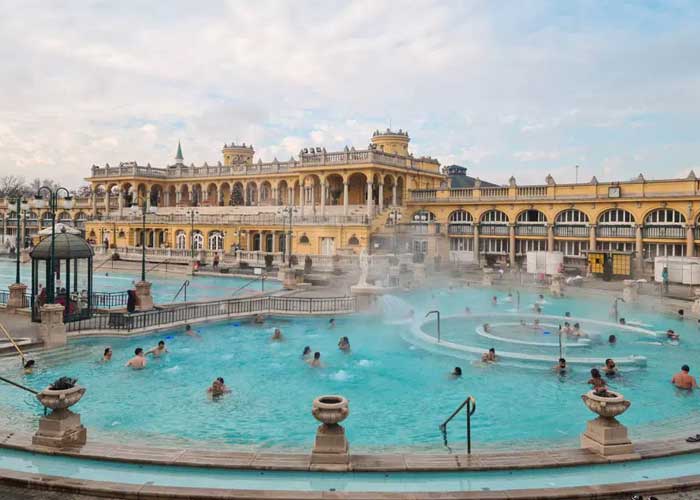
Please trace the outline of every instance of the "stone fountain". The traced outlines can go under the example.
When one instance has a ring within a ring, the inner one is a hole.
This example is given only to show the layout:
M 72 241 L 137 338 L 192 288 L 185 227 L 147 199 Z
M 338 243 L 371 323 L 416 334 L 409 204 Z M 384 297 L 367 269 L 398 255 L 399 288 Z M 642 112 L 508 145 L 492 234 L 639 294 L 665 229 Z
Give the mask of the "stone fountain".
M 85 445 L 87 432 L 85 427 L 81 424 L 80 415 L 68 409 L 79 401 L 87 390 L 83 387 L 76 385 L 70 388 L 59 390 L 53 390 L 48 387 L 40 392 L 35 396 L 44 407 L 52 410 L 50 414 L 42 417 L 39 424 L 39 428 L 32 439 L 32 444 L 54 448 L 77 447 Z
M 366 310 L 372 307 L 376 301 L 376 297 L 382 295 L 390 293 L 396 290 L 395 287 L 372 284 L 368 283 L 368 277 L 371 264 L 371 258 L 364 248 L 360 254 L 359 259 L 360 271 L 360 275 L 358 283 L 350 287 L 351 294 L 357 298 L 358 310 Z
M 584 403 L 589 409 L 599 417 L 588 421 L 585 432 L 581 436 L 581 447 L 592 451 L 611 460 L 624 460 L 637 459 L 641 456 L 636 452 L 628 436 L 626 427 L 615 418 L 627 410 L 631 404 L 621 393 L 608 390 L 606 396 L 597 395 L 593 390 L 581 396 Z
M 321 470 L 346 471 L 349 467 L 349 448 L 344 429 L 339 423 L 346 419 L 349 414 L 349 402 L 345 397 L 336 395 L 326 395 L 314 399 L 312 407 L 312 414 L 321 424 L 317 429 L 314 445 L 311 456 L 311 470 Z

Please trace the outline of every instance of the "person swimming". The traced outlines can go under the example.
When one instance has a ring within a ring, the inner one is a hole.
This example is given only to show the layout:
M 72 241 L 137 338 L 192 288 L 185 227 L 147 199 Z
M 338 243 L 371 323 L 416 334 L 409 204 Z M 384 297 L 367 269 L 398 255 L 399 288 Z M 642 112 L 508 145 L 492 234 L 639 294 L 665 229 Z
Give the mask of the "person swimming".
M 568 372 L 568 369 L 567 364 L 565 358 L 561 357 L 563 358 L 559 358 L 558 363 L 551 369 L 554 371 L 560 374 L 564 374 Z
M 310 347 L 311 346 L 305 346 L 302 353 L 301 357 L 303 360 L 307 360 L 308 358 L 312 356 L 312 351 Z
M 329 328 L 331 329 L 335 328 L 335 319 L 333 318 L 332 317 L 329 321 Z
M 680 339 L 680 335 L 675 332 L 674 330 L 670 329 L 668 329 L 666 333 L 666 337 L 670 340 L 674 341 L 678 341 Z
M 490 333 L 490 327 L 489 323 L 484 323 L 482 327 L 484 332 L 486 333 Z
M 462 376 L 462 371 L 461 367 L 457 366 L 456 366 L 450 374 L 450 378 L 454 379 L 461 378 Z
M 542 313 L 542 309 L 540 305 L 538 304 L 534 304 L 533 307 L 534 312 L 538 314 Z
M 608 338 L 608 340 L 609 344 L 613 345 L 616 344 L 616 340 L 617 340 L 615 335 L 610 335 Z
M 627 325 L 626 324 L 626 319 L 624 318 L 620 318 L 619 320 L 619 324 L 623 326 Z
M 591 372 L 591 378 L 587 383 L 591 385 L 595 394 L 600 396 L 607 394 L 607 387 L 603 379 L 599 370 L 595 368 L 592 368 L 590 374 Z
M 144 355 L 143 348 L 137 347 L 134 352 L 135 355 L 127 362 L 125 366 L 135 369 L 142 369 L 146 367 L 147 361 Z
M 30 359 L 23 363 L 23 373 L 26 374 L 32 374 L 36 364 L 34 359 Z
M 196 332 L 192 329 L 191 325 L 187 324 L 185 327 L 185 331 L 184 333 L 189 336 L 195 338 L 201 338 L 201 336 Z
M 345 337 L 341 337 L 338 343 L 338 349 L 346 353 L 349 353 L 351 349 L 350 346 L 349 340 L 347 336 L 343 336 Z
M 277 341 L 277 342 L 285 340 L 283 338 L 283 336 L 281 331 L 279 328 L 275 328 L 273 334 L 271 338 L 272 341 Z
M 573 334 L 573 330 L 569 322 L 565 322 L 564 325 L 563 331 L 567 336 L 571 336 Z
M 225 394 L 233 392 L 225 385 L 224 379 L 221 377 L 217 377 L 212 383 L 212 385 L 206 391 L 214 398 L 223 396 Z
M 259 324 L 264 324 L 265 320 L 265 319 L 264 315 L 260 314 L 257 314 L 254 318 L 254 324 L 256 324 L 261 325 Z
M 482 355 L 482 362 L 489 363 L 493 363 L 497 361 L 496 353 L 495 348 L 490 348 L 487 352 Z
M 169 352 L 165 345 L 165 342 L 162 340 L 160 340 L 157 346 L 151 349 L 145 353 L 146 355 L 150 354 L 154 357 L 159 357 Z
M 321 357 L 321 353 L 317 351 L 318 352 L 314 352 L 313 359 L 306 360 L 310 367 L 317 368 L 323 367 L 323 365 L 320 359 Z
M 492 305 L 494 306 L 498 305 L 498 300 L 496 296 L 493 296 L 491 300 Z
M 684 310 L 683 309 L 679 309 L 678 312 L 678 318 L 679 320 L 683 320 L 685 318 L 684 314 Z
M 111 347 L 106 347 L 104 350 L 102 361 L 103 362 L 107 362 L 111 361 L 113 353 Z
M 614 361 L 610 358 L 609 358 L 605 360 L 605 364 L 602 368 L 606 376 L 610 377 L 614 377 L 618 372 L 618 370 Z
M 512 303 L 513 301 L 513 297 L 512 293 L 509 292 L 504 300 L 504 301 L 508 303 Z
M 695 378 L 689 374 L 690 369 L 688 365 L 683 365 L 680 372 L 679 372 L 673 376 L 671 381 L 676 388 L 690 390 L 697 387 L 697 383 Z

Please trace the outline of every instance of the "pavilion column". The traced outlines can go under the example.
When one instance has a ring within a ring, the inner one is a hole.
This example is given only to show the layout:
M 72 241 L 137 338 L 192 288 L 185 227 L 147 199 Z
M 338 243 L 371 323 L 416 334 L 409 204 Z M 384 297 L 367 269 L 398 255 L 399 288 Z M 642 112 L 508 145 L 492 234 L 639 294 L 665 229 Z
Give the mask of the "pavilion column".
M 176 201 L 176 206 L 179 207 L 181 203 L 181 198 L 182 194 L 180 190 L 177 190 L 176 193 L 176 198 L 175 203 Z
M 686 257 L 693 257 L 695 252 L 694 251 L 695 244 L 694 243 L 694 227 L 689 224 L 686 228 Z
M 383 189 L 384 185 L 382 181 L 379 184 L 378 196 L 379 210 L 380 214 L 382 212 L 384 207 L 383 198 Z
M 147 210 L 151 208 L 151 192 L 152 191 L 148 190 L 146 192 L 146 206 Z
M 348 215 L 349 203 L 349 186 L 348 182 L 344 182 L 343 185 L 343 215 L 346 216 Z
M 302 183 L 300 186 L 300 201 L 299 199 L 300 207 L 300 214 L 302 218 L 304 215 L 305 200 L 306 194 L 306 188 Z
M 109 190 L 107 190 L 104 196 L 105 212 L 107 215 L 109 212 L 110 207 L 109 204 Z
M 97 210 L 97 198 L 95 192 L 93 191 L 90 196 L 91 198 L 91 204 L 93 215 L 93 216 L 96 214 Z
M 372 198 L 373 185 L 372 181 L 368 181 L 367 184 L 366 202 L 367 210 L 367 217 L 371 219 L 373 215 L 373 196 Z
M 170 192 L 168 188 L 167 190 L 165 190 L 163 194 L 164 200 L 164 206 L 170 206 Z
M 635 230 L 635 242 L 636 262 L 638 270 L 641 271 L 643 270 L 643 229 L 642 224 L 637 224 Z
M 595 251 L 596 249 L 597 244 L 596 237 L 596 225 L 592 223 L 589 227 L 589 251 Z
M 316 211 L 315 188 L 315 182 L 314 185 L 309 188 L 310 192 L 311 205 L 312 209 L 312 212 L 315 216 Z
M 280 203 L 279 204 L 278 193 L 278 189 L 277 187 L 273 187 L 272 190 L 272 205 L 278 206 Z
M 326 194 L 327 186 L 325 182 L 324 182 L 322 183 L 321 184 L 321 201 L 320 212 L 321 216 L 325 216 Z
M 248 206 L 250 202 L 249 187 L 246 185 L 244 188 L 244 205 L 247 206 Z
M 216 186 L 214 192 L 214 204 L 215 206 L 219 206 L 219 191 L 218 186 Z
M 480 259 L 479 240 L 480 235 L 479 232 L 479 224 L 475 223 L 473 226 L 473 258 L 474 262 L 478 264 Z
M 396 206 L 397 202 L 397 187 L 395 182 L 392 186 L 392 206 Z
M 547 227 L 547 249 L 550 253 L 554 251 L 554 228 L 552 224 L 548 224 Z
M 515 267 L 516 250 L 515 225 L 513 224 L 509 224 L 508 229 L 509 227 L 509 261 L 511 265 L 511 269 Z

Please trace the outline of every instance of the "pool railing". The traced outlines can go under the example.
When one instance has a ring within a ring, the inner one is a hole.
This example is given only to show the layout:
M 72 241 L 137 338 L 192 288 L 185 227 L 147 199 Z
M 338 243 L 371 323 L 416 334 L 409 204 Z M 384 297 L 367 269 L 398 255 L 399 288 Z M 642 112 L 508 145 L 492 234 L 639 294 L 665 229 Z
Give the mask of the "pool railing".
M 282 315 L 313 314 L 323 315 L 328 314 L 348 314 L 356 311 L 356 299 L 352 297 L 332 297 L 316 298 L 304 297 L 260 296 L 258 297 L 245 297 L 170 306 L 149 311 L 131 313 L 119 312 L 102 312 L 94 314 L 91 318 L 77 320 L 66 324 L 67 331 L 72 332 L 91 330 L 123 331 L 140 330 L 210 318 L 253 316 L 257 314 L 278 314 Z

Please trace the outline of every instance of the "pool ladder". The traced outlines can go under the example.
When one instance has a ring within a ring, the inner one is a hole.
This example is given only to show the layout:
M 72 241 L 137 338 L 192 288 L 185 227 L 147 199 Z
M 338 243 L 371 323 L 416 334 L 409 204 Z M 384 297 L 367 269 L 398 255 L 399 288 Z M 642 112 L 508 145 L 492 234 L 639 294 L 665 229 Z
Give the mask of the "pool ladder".
M 443 437 L 444 446 L 449 450 L 450 454 L 452 451 L 448 444 L 447 433 L 447 424 L 464 408 L 466 408 L 466 418 L 467 426 L 466 430 L 467 446 L 467 454 L 471 454 L 471 417 L 476 410 L 476 401 L 474 397 L 469 396 L 459 406 L 439 427 Z
M 182 291 L 183 293 L 184 291 L 184 302 L 187 302 L 187 289 L 190 284 L 190 280 L 185 280 L 174 296 L 171 302 L 175 302 Z

